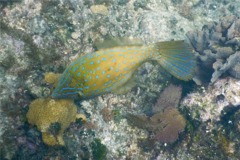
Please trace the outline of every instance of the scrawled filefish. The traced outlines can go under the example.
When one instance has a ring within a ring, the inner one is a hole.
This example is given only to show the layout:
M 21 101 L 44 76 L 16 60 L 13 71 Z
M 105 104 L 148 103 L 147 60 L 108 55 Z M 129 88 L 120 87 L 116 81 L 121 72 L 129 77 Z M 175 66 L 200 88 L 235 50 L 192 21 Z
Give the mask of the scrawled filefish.
M 131 78 L 135 70 L 142 64 L 147 61 L 157 61 L 160 65 L 177 78 L 185 81 L 190 80 L 193 76 L 196 64 L 194 55 L 188 45 L 183 41 L 171 41 L 167 42 L 159 42 L 151 45 L 121 46 L 104 49 L 91 53 L 85 55 L 76 59 L 69 65 L 61 76 L 55 89 L 52 94 L 52 98 L 73 98 L 79 95 L 86 98 L 103 94 L 109 92 L 119 93 L 125 88 L 129 88 L 131 82 Z

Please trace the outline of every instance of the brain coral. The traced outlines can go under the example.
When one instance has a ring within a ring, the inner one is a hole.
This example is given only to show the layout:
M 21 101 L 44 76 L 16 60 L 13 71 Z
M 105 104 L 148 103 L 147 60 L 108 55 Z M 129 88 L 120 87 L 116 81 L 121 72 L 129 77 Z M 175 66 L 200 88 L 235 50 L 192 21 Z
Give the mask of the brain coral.
M 75 121 L 77 116 L 77 108 L 71 100 L 56 100 L 48 98 L 46 99 L 41 98 L 34 100 L 30 105 L 29 110 L 27 114 L 27 118 L 29 123 L 37 126 L 37 127 L 42 133 L 42 137 L 45 144 L 50 145 L 64 145 L 64 142 L 62 136 L 64 131 L 70 124 L 70 123 Z
M 197 53 L 199 64 L 199 70 L 197 76 L 199 77 L 195 77 L 195 81 L 200 84 L 207 76 L 210 81 L 211 78 L 211 82 L 215 82 L 222 74 L 229 74 L 236 78 L 240 78 L 240 51 L 239 53 L 240 47 L 240 19 L 235 16 L 226 16 L 228 17 L 223 17 L 219 23 L 214 22 L 204 26 L 201 31 L 194 31 L 188 32 L 187 36 L 191 43 Z

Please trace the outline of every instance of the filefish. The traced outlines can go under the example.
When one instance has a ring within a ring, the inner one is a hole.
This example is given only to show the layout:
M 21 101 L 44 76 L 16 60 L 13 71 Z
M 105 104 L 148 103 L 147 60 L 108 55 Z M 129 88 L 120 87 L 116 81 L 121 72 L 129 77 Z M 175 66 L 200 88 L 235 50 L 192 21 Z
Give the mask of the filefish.
M 177 78 L 185 81 L 189 80 L 193 77 L 196 65 L 195 57 L 188 44 L 183 41 L 168 41 L 166 42 L 160 42 L 148 45 L 133 45 L 119 46 L 101 49 L 95 52 L 86 54 L 74 60 L 66 69 L 60 77 L 57 85 L 52 94 L 52 98 L 70 98 L 81 97 L 86 98 L 101 95 L 109 92 L 118 93 L 131 89 L 132 85 L 131 79 L 137 68 L 147 61 L 156 61 L 167 71 Z

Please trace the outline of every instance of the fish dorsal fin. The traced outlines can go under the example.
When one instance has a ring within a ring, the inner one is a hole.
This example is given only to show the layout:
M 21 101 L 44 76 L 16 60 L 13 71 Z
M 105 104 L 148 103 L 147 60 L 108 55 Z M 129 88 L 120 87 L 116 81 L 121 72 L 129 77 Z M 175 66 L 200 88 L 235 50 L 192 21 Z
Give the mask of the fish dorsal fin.
M 110 37 L 112 38 L 108 38 L 105 40 L 101 41 L 97 41 L 94 43 L 94 47 L 95 47 L 99 50 L 103 49 L 116 47 L 123 46 L 141 46 L 143 45 L 143 41 L 142 40 L 138 38 L 128 37 Z

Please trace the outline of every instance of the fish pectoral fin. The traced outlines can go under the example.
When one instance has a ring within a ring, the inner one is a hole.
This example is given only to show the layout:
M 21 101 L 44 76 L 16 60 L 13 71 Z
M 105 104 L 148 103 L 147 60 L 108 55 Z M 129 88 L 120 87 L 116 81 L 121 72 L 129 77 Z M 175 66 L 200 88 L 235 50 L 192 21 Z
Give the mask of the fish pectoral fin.
M 81 97 L 85 96 L 84 95 L 82 91 L 78 91 L 78 95 Z
M 136 86 L 136 82 L 135 82 L 134 78 L 130 78 L 129 80 L 122 85 L 113 89 L 112 92 L 116 94 L 124 94 L 128 92 L 134 87 Z

